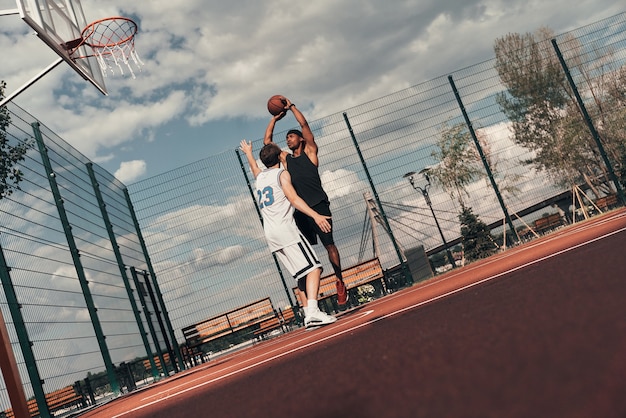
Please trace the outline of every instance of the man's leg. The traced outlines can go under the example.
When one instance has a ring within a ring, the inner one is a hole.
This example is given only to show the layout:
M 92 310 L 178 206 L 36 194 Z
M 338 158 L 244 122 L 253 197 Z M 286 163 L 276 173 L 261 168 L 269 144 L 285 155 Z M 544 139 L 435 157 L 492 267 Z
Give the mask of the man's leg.
M 300 297 L 302 306 L 304 308 L 308 307 L 307 302 L 308 300 L 306 288 L 307 286 L 307 276 L 303 277 L 301 277 L 298 281 L 297 285 L 300 292 L 302 296 Z
M 306 279 L 306 290 L 307 300 L 313 300 L 317 301 L 317 296 L 319 293 L 319 289 L 321 273 L 321 269 L 317 269 L 313 270 L 307 274 Z
M 306 285 L 307 277 L 305 276 L 306 277 L 301 277 L 297 282 L 297 286 L 299 290 L 300 297 L 299 298 L 302 309 L 303 315 L 304 313 L 304 320 L 306 325 L 306 318 L 308 315 L 308 298 L 306 292 Z
M 341 266 L 340 257 L 338 250 L 335 244 L 324 245 L 327 251 L 329 260 L 336 276 L 339 280 L 343 280 L 342 274 L 342 270 Z
M 325 245 L 328 255 L 328 257 L 334 271 L 335 275 L 338 279 L 336 283 L 337 291 L 337 300 L 339 305 L 343 305 L 347 303 L 347 290 L 343 281 L 342 270 L 339 253 L 337 248 L 334 243 Z
M 336 321 L 336 318 L 325 313 L 319 310 L 317 298 L 318 300 L 321 272 L 322 270 L 318 268 L 308 273 L 306 277 L 306 294 L 308 295 L 307 306 L 305 310 L 305 327 L 308 328 L 318 327 L 324 325 L 330 324 Z

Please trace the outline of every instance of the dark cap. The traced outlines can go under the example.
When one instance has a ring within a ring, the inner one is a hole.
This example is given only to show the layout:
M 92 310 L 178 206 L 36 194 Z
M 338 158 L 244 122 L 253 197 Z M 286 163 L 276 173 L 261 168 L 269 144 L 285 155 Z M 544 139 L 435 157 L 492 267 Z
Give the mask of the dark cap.
M 298 135 L 299 137 L 303 137 L 302 132 L 300 130 L 294 129 L 292 129 L 287 132 L 286 136 L 288 136 L 293 133 L 294 134 Z

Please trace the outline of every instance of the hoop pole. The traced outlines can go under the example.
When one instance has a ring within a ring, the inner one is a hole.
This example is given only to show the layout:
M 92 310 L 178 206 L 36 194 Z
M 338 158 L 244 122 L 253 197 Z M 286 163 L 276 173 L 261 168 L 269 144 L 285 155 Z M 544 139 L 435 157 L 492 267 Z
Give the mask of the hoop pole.
M 19 14 L 19 10 L 17 9 L 8 9 L 6 10 L 0 10 L 0 16 L 11 15 Z
M 26 397 L 23 387 L 23 382 L 22 382 L 7 328 L 3 317 L 0 310 L 0 367 L 5 380 L 5 384 L 13 412 L 15 417 L 21 418 L 25 418 L 30 416 L 28 409 Z
M 62 62 L 63 62 L 63 58 L 59 58 L 47 67 L 41 72 L 19 88 L 19 89 L 10 95 L 4 98 L 0 103 L 0 107 L 4 106 L 29 87 L 57 66 Z

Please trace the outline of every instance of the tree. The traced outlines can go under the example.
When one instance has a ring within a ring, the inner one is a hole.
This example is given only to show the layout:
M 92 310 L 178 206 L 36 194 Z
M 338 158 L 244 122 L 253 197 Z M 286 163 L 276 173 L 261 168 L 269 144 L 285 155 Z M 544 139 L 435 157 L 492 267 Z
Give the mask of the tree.
M 620 152 L 621 165 L 618 174 L 621 184 L 623 188 L 626 188 L 626 145 L 622 145 Z
M 533 151 L 535 155 L 522 163 L 531 164 L 550 175 L 556 183 L 569 186 L 585 182 L 596 195 L 612 192 L 613 188 L 608 180 L 607 169 L 599 155 L 595 141 L 587 128 L 581 111 L 550 41 L 554 36 L 553 30 L 542 28 L 532 34 L 509 34 L 495 41 L 496 69 L 507 90 L 497 95 L 496 100 L 504 114 L 510 119 L 514 142 Z M 596 55 L 589 60 L 589 53 L 584 54 L 580 41 L 569 34 L 561 40 L 560 44 L 567 45 L 565 58 L 570 70 L 580 74 L 581 84 L 577 87 L 583 96 L 590 99 L 586 106 L 590 114 L 595 115 L 595 125 L 613 161 L 620 167 L 621 158 L 619 144 L 624 142 L 624 90 L 626 86 L 626 76 L 623 68 L 612 68 L 609 62 L 612 54 Z
M 615 51 L 610 45 L 600 49 L 594 46 L 588 50 L 584 50 L 576 38 L 569 41 L 566 48 L 575 50 L 576 54 L 571 54 L 568 63 L 571 72 L 580 73 L 582 81 L 578 83 L 577 88 L 584 97 L 588 98 L 585 106 L 593 119 L 594 125 L 599 134 L 601 143 L 613 168 L 619 173 L 624 171 L 626 132 L 626 66 L 619 66 L 623 61 L 615 58 Z M 600 158 L 595 141 L 590 141 L 592 136 L 588 135 L 598 166 L 597 173 L 598 183 L 604 194 L 613 193 L 613 184 L 609 182 L 608 168 Z M 623 185 L 623 176 L 621 181 Z
M 459 219 L 461 226 L 462 243 L 464 251 L 464 255 L 467 260 L 472 261 L 488 257 L 497 251 L 497 247 L 490 233 L 488 226 L 474 214 L 471 208 L 463 207 L 461 214 L 459 215 Z
M 27 152 L 31 145 L 28 141 L 21 142 L 15 145 L 10 145 L 7 133 L 7 129 L 10 123 L 10 116 L 7 107 L 0 108 L 0 200 L 5 197 L 10 196 L 14 190 L 19 190 L 19 184 L 23 178 L 23 174 L 17 164 L 24 159 Z M 3 81 L 0 81 L 0 100 L 4 98 L 4 90 L 7 84 Z
M 437 149 L 431 152 L 431 156 L 440 163 L 429 169 L 428 175 L 436 182 L 440 184 L 445 191 L 464 208 L 464 196 L 468 196 L 465 186 L 485 176 L 480 164 L 480 157 L 472 142 L 471 137 L 464 124 L 459 123 L 452 126 L 442 125 L 437 143 Z
M 485 171 L 481 164 L 481 159 L 469 131 L 464 124 L 460 123 L 452 126 L 445 124 L 441 128 L 436 150 L 432 152 L 431 156 L 440 162 L 429 170 L 429 176 L 445 190 L 452 198 L 457 200 L 461 208 L 459 219 L 461 223 L 462 246 L 466 258 L 471 261 L 486 257 L 494 253 L 497 249 L 487 225 L 480 219 L 466 203 L 464 197 L 469 195 L 466 189 L 467 185 L 486 177 Z M 493 172 L 495 173 L 495 163 L 490 157 L 488 144 L 476 132 L 482 149 L 487 149 L 485 156 Z

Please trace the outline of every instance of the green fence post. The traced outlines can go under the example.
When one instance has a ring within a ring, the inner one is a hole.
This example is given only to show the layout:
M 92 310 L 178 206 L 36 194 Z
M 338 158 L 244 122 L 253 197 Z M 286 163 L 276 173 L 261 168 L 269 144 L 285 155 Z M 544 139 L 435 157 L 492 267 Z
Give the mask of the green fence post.
M 613 182 L 622 205 L 626 205 L 626 199 L 624 192 L 609 160 L 601 141 L 598 133 L 580 95 L 569 70 L 556 41 L 556 39 L 552 39 L 551 41 L 563 69 L 570 85 L 573 91 L 588 128 L 597 146 L 604 163 L 606 165 L 611 181 Z
M 93 163 L 90 162 L 86 164 L 92 185 L 95 194 L 100 208 L 103 221 L 104 221 L 120 272 L 135 318 L 147 355 L 151 356 L 150 348 L 143 325 L 138 307 L 126 272 L 126 268 L 113 229 L 99 185 L 93 167 Z
M 76 271 L 81 288 L 90 317 L 105 366 L 112 391 L 115 395 L 119 395 L 120 389 L 115 369 L 105 340 L 106 338 L 103 332 L 88 283 L 77 246 L 71 231 L 72 229 L 70 224 L 64 207 L 63 200 L 56 182 L 55 176 L 39 126 L 38 122 L 31 123 L 42 160 L 55 202 Z
M 179 371 L 174 360 L 174 354 L 172 350 L 172 346 L 169 341 L 161 313 L 163 312 L 159 311 L 157 298 L 151 284 L 148 272 L 144 270 L 141 273 L 144 279 L 147 293 L 150 298 L 151 302 L 155 309 L 155 316 L 166 346 L 166 349 L 170 356 L 170 361 L 175 371 Z M 167 371 L 165 359 L 161 350 L 157 351 L 164 374 L 167 375 Z
M 137 273 L 135 267 L 130 268 L 131 275 L 133 278 L 143 310 L 150 332 L 157 353 L 160 353 L 161 351 L 155 329 L 151 318 L 152 314 L 149 310 L 145 298 L 144 289 L 139 281 Z M 159 375 L 159 373 L 154 360 L 154 353 L 148 348 L 148 357 L 151 367 L 152 375 L 155 380 Z
M 458 91 L 451 74 L 448 79 L 464 118 L 469 131 L 481 158 L 481 160 L 485 169 L 491 184 L 494 190 L 511 232 L 511 235 L 515 241 L 518 241 L 517 233 L 514 226 L 496 182 L 493 176 L 491 169 L 477 137 Z
M 160 309 L 172 342 L 174 353 L 180 366 L 180 370 L 186 369 L 175 335 L 163 297 L 157 282 L 156 275 L 147 250 L 147 247 L 143 238 L 130 196 L 127 189 L 125 187 L 124 192 L 130 214 L 132 218 L 136 231 L 146 262 L 148 269 L 153 280 L 156 294 L 161 308 Z M 170 358 L 175 370 L 178 371 L 179 369 L 170 352 Z M 164 333 L 164 338 L 167 338 L 167 334 Z M 155 309 L 157 309 L 157 305 L 155 305 Z M 165 363 L 161 364 L 165 367 Z
M 43 406 L 38 409 L 42 415 L 50 415 L 46 402 L 41 380 L 32 348 L 21 311 L 21 306 L 18 301 L 10 274 L 10 268 L 7 264 L 1 244 L 0 246 L 0 277 L 2 285 L 18 339 L 31 384 L 38 406 Z M 5 376 L 7 391 L 11 395 L 10 383 L 8 377 L 8 372 L 2 371 Z M 22 389 L 20 393 L 24 393 L 23 387 L 16 390 Z M 13 410 L 17 410 L 14 405 Z M 22 402 L 26 402 L 25 398 Z M 19 372 L 17 377 L 19 378 Z
M 366 175 L 372 191 L 382 218 L 385 224 L 385 227 L 390 237 L 403 271 L 407 283 L 413 283 L 413 279 L 405 260 L 401 252 L 392 230 L 388 221 L 388 219 L 381 203 L 376 189 L 360 149 L 360 147 L 354 133 L 347 115 L 344 111 L 343 116 L 354 144 L 356 150 Z

